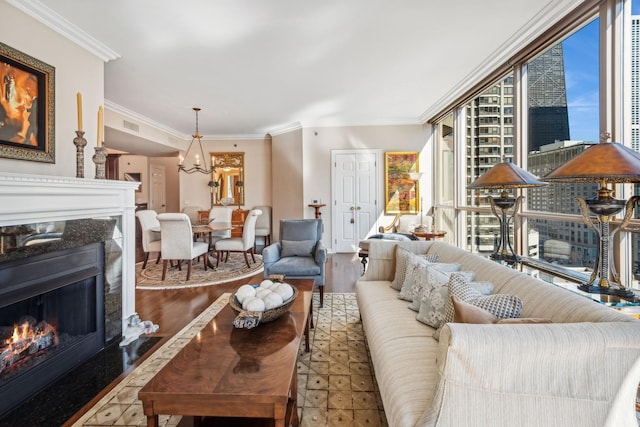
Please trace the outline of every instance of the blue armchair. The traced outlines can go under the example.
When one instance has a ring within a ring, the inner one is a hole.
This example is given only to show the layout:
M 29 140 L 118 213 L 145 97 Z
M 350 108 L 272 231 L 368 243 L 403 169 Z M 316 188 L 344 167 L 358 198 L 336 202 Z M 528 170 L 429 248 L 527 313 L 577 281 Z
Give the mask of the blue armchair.
M 323 227 L 321 219 L 297 219 L 293 220 L 280 220 L 280 241 L 272 244 L 263 249 L 262 254 L 264 265 L 264 278 L 272 274 L 280 274 L 288 278 L 313 278 L 315 285 L 319 287 L 320 295 L 320 306 L 323 306 L 325 271 L 325 265 L 327 257 L 327 251 L 321 240 Z

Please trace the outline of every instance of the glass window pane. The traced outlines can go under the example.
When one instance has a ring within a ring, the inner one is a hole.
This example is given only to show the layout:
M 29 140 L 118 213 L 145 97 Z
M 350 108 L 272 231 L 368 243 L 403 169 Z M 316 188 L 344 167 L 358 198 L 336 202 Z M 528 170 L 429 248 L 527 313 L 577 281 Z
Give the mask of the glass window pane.
M 453 114 L 448 114 L 442 121 L 438 123 L 437 131 L 436 174 L 440 179 L 437 180 L 437 204 L 452 206 L 454 205 L 454 135 Z

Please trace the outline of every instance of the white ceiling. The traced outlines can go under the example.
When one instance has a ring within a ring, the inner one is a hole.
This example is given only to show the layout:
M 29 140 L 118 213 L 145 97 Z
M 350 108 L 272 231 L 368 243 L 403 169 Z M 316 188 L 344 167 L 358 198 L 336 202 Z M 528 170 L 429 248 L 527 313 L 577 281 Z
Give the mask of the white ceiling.
M 60 18 L 71 27 L 76 26 L 120 56 L 105 63 L 105 100 L 161 124 L 179 134 L 188 135 L 194 132 L 195 118 L 191 107 L 200 106 L 200 134 L 210 137 L 217 136 L 254 137 L 277 132 L 293 125 L 314 126 L 423 123 L 428 110 L 450 92 L 467 83 L 468 77 L 488 58 L 499 56 L 502 48 L 524 33 L 523 29 L 539 25 L 540 18 L 560 3 L 576 5 L 581 0 L 438 0 L 326 0 L 313 2 L 300 0 L 45 0 L 6 0 L 13 4 L 34 6 Z

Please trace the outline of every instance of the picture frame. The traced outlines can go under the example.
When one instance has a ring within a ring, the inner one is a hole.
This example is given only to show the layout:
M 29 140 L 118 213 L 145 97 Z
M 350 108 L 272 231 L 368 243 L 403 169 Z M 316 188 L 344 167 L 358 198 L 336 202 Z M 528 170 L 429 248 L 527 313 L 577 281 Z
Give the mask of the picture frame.
M 385 152 L 385 214 L 416 214 L 419 209 L 419 187 L 415 189 L 415 182 L 411 180 L 408 173 L 419 171 L 419 152 Z
M 0 42 L 0 157 L 49 163 L 55 163 L 55 68 L 39 60 Z
M 142 190 L 142 186 L 141 173 L 134 173 L 126 172 L 128 173 L 124 173 L 124 180 L 126 181 L 133 182 L 137 182 L 141 184 L 137 187 L 136 192 L 141 192 Z

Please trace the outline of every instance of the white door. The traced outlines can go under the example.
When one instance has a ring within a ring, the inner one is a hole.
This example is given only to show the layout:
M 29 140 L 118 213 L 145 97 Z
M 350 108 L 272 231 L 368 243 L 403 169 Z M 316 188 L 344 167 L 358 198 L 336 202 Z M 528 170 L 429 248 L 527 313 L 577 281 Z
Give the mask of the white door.
M 150 165 L 150 176 L 151 174 L 150 185 L 149 209 L 154 210 L 159 213 L 166 212 L 166 201 L 165 178 L 165 165 Z
M 355 252 L 358 248 L 358 242 L 371 234 L 375 230 L 377 215 L 377 198 L 378 166 L 379 150 L 333 150 L 332 155 L 333 173 L 332 171 L 333 193 L 332 214 L 333 246 L 335 252 Z

